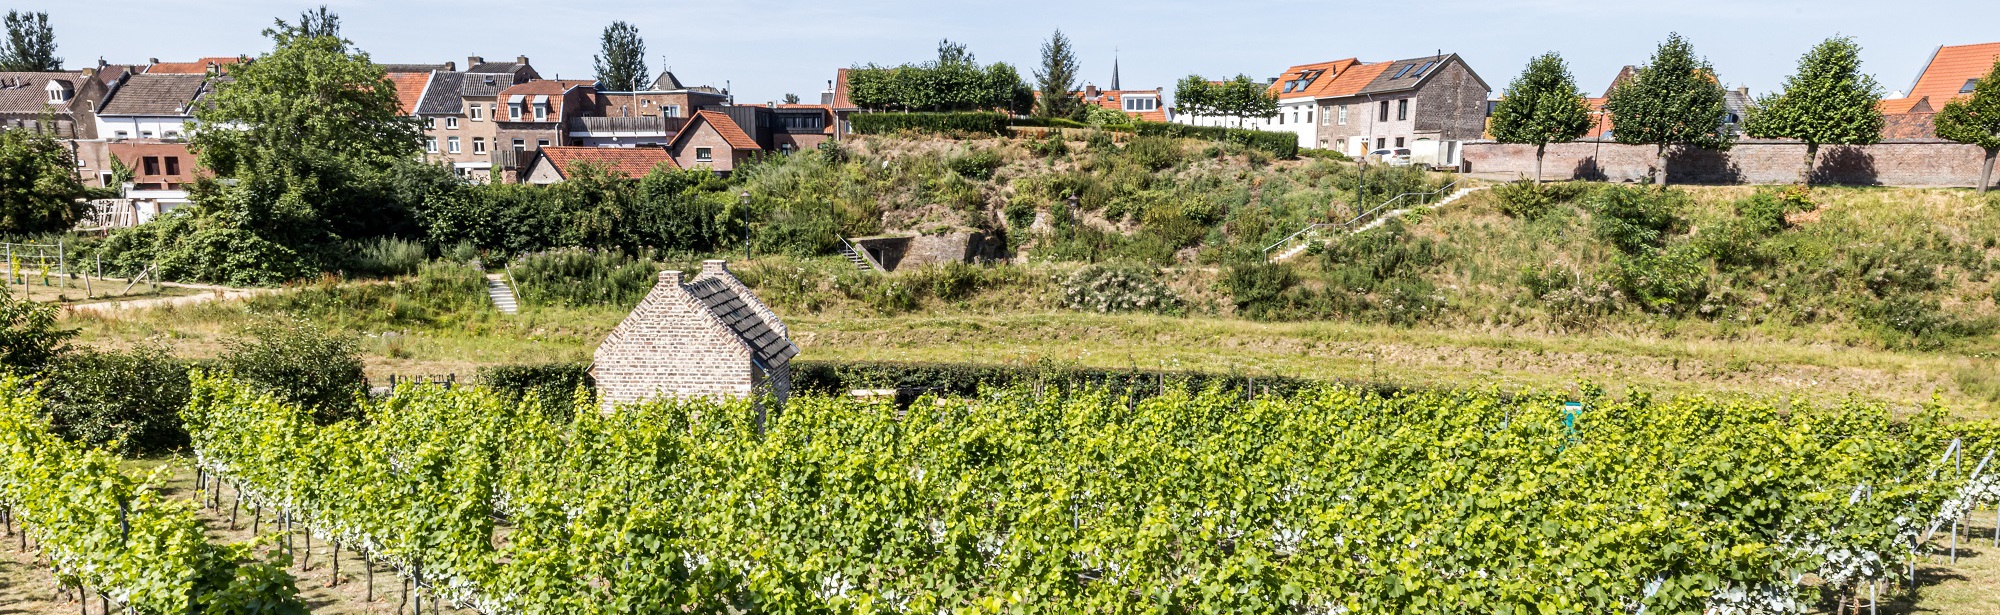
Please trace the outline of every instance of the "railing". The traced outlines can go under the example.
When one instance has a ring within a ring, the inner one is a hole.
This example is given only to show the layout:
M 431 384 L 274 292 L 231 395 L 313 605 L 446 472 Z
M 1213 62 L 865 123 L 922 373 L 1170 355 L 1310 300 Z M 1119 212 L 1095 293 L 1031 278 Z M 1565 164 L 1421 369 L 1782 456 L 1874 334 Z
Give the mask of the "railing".
M 1346 221 L 1338 223 L 1324 222 L 1312 224 L 1264 248 L 1263 253 L 1267 261 L 1271 260 L 1273 251 L 1282 248 L 1278 253 L 1282 255 L 1290 251 L 1295 243 L 1315 238 L 1322 229 L 1333 228 L 1342 231 L 1351 231 L 1372 222 L 1384 212 L 1394 211 L 1393 206 L 1403 202 L 1407 199 L 1414 197 L 1417 205 L 1426 205 L 1432 203 L 1437 198 L 1452 193 L 1464 179 L 1452 181 L 1435 190 L 1426 192 L 1408 192 L 1400 194 Z
M 871 254 L 864 249 L 854 245 L 843 237 L 839 239 L 844 249 L 852 253 L 857 255 L 871 266 L 875 270 L 879 272 L 886 272 L 886 270 Z

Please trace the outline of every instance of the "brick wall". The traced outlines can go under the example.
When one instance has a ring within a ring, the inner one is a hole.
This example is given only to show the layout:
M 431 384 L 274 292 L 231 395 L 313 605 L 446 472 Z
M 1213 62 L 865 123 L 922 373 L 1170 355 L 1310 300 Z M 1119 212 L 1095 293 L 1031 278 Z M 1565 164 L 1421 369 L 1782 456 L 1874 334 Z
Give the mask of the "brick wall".
M 1976 183 L 1984 153 L 1977 147 L 1938 141 L 1896 141 L 1867 146 L 1821 146 L 1814 181 L 1833 184 L 1966 187 Z M 1691 149 L 1670 155 L 1667 167 L 1669 183 L 1774 184 L 1795 182 L 1803 164 L 1805 145 L 1788 141 L 1745 141 L 1724 152 Z M 1653 146 L 1587 142 L 1549 145 L 1544 161 L 1544 179 L 1587 179 L 1617 181 L 1643 181 L 1655 163 Z M 1526 177 L 1533 176 L 1534 146 L 1491 143 L 1467 143 L 1464 154 L 1466 172 Z
M 681 271 L 661 272 L 656 287 L 605 340 L 594 355 L 593 373 L 601 399 L 607 405 L 640 402 L 657 397 L 741 397 L 751 395 L 758 383 L 749 348 L 719 322 L 683 288 Z
M 732 147 L 709 123 L 701 122 L 695 132 L 679 140 L 670 153 L 681 167 L 690 169 L 706 165 L 713 171 L 724 172 L 733 170 L 735 159 Z M 712 156 L 712 160 L 699 160 L 697 156 L 698 148 L 709 148 Z

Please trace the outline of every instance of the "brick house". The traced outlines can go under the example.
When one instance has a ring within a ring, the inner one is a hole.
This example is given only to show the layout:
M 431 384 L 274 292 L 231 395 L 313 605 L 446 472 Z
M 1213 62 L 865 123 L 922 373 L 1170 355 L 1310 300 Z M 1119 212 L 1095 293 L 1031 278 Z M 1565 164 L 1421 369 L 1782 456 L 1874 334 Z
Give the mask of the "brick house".
M 65 139 L 97 139 L 95 111 L 116 84 L 99 79 L 99 68 L 87 68 L 77 71 L 41 72 L 0 72 L 0 129 L 25 129 L 45 131 Z M 44 119 L 52 120 L 52 125 L 44 125 Z
M 662 146 L 617 147 L 565 146 L 552 146 L 539 149 L 522 171 L 523 184 L 546 185 L 565 181 L 570 171 L 578 164 L 597 165 L 613 175 L 633 179 L 641 178 L 663 165 L 669 168 L 679 168 L 672 156 Z
M 521 83 L 500 92 L 497 97 L 499 105 L 498 114 L 494 116 L 495 148 L 505 152 L 495 156 L 494 167 L 506 182 L 516 181 L 518 171 L 540 147 L 571 145 L 568 135 L 569 121 L 576 117 L 596 116 L 596 82 L 589 80 L 544 80 L 537 79 Z
M 473 181 L 490 181 L 494 168 L 510 165 L 513 160 L 498 139 L 496 119 L 503 110 L 497 98 L 501 92 L 516 85 L 539 77 L 525 56 L 519 56 L 512 62 L 489 62 L 479 56 L 469 56 L 465 72 L 454 71 L 455 66 L 447 65 L 431 74 L 430 82 L 424 89 L 414 113 L 425 122 L 426 160 L 451 164 L 458 175 Z
M 194 120 L 193 113 L 198 102 L 213 92 L 213 79 L 207 74 L 167 73 L 146 73 L 131 76 L 102 103 L 96 113 L 96 132 L 99 138 L 110 140 L 153 139 L 176 141 L 185 138 L 186 125 Z
M 1446 166 L 1458 165 L 1462 142 L 1478 139 L 1484 134 L 1489 87 L 1456 53 L 1386 62 L 1357 64 L 1338 74 L 1316 94 L 1316 147 L 1357 155 L 1383 148 L 1410 148 L 1413 162 Z
M 704 109 L 726 115 L 763 150 L 785 152 L 812 149 L 833 138 L 832 114 L 829 108 L 821 105 L 786 105 L 772 103 L 764 105 L 727 105 Z
M 1171 122 L 1171 114 L 1165 102 L 1162 89 L 1148 90 L 1127 90 L 1117 89 L 1101 90 L 1093 85 L 1086 85 L 1084 89 L 1075 93 L 1086 104 L 1123 112 L 1138 120 L 1154 122 Z
M 1586 103 L 1591 110 L 1592 124 L 1580 140 L 1611 140 L 1613 129 L 1612 119 L 1605 106 L 1612 91 L 1637 74 L 1638 67 L 1630 65 L 1623 67 L 1599 97 L 1586 98 Z M 1738 131 L 1740 126 L 1754 102 L 1747 87 L 1740 86 L 1734 89 L 1725 89 L 1724 104 L 1726 111 L 1723 121 L 1725 130 L 1733 133 Z
M 1319 98 L 1348 90 L 1340 89 L 1360 83 L 1359 79 L 1340 79 L 1362 63 L 1357 58 L 1292 66 L 1271 81 L 1266 93 L 1276 99 L 1278 106 L 1278 115 L 1258 121 L 1258 128 L 1264 130 L 1290 132 L 1298 135 L 1300 147 L 1324 147 L 1318 143 L 1319 131 L 1316 120 Z
M 661 74 L 646 90 L 632 91 L 599 91 L 596 103 L 604 117 L 661 117 L 686 118 L 696 111 L 730 104 L 730 97 L 727 91 L 708 86 L 687 87 L 670 71 Z M 615 87 L 620 84 L 602 84 L 607 87 Z
M 604 408 L 661 398 L 739 398 L 768 395 L 781 405 L 789 395 L 791 384 L 789 362 L 800 350 L 788 338 L 788 327 L 728 270 L 725 260 L 704 261 L 700 274 L 686 281 L 680 271 L 662 271 L 653 290 L 606 338 L 595 352 L 591 370 Z
M 821 105 L 829 110 L 832 116 L 832 139 L 845 139 L 852 131 L 850 116 L 860 111 L 859 107 L 852 102 L 850 93 L 849 78 L 850 68 L 838 69 L 836 79 L 829 82 L 828 87 L 821 95 Z
M 763 148 L 728 115 L 719 111 L 697 111 L 678 132 L 666 148 L 681 168 L 708 168 L 718 173 L 729 173 L 739 164 L 762 152 Z

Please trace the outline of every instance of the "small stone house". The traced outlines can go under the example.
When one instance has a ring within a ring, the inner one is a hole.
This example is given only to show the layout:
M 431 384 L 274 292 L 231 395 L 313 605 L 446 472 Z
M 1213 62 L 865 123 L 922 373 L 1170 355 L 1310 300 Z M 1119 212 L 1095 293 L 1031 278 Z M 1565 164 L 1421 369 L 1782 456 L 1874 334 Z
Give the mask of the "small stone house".
M 665 397 L 737 398 L 767 395 L 780 405 L 789 396 L 791 381 L 789 362 L 799 351 L 789 339 L 787 326 L 728 271 L 726 261 L 709 260 L 692 280 L 685 280 L 681 271 L 662 271 L 654 289 L 607 337 L 595 352 L 592 372 L 604 408 Z

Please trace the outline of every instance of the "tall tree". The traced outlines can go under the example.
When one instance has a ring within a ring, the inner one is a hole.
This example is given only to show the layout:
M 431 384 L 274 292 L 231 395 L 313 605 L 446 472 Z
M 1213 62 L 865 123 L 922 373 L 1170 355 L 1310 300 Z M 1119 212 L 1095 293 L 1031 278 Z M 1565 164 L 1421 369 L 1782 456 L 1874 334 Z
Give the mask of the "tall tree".
M 788 93 L 783 96 L 783 103 L 788 105 L 799 104 L 801 100 L 800 96 L 794 93 Z
M 1973 95 L 1949 101 L 1934 117 L 1933 122 L 1938 136 L 1952 141 L 1977 146 L 1984 150 L 1985 156 L 1977 188 L 1979 193 L 1984 194 L 1990 186 L 1997 156 L 2000 156 L 2000 61 L 1996 61 L 1989 73 L 1975 83 Z
M 288 25 L 280 22 L 277 27 L 289 32 L 291 36 L 302 38 L 323 38 L 340 39 L 340 21 L 338 15 L 330 12 L 328 6 L 323 4 L 314 10 L 302 11 L 296 23 Z
M 1649 144 L 1657 147 L 1653 181 L 1658 185 L 1666 185 L 1668 149 L 1689 146 L 1710 149 L 1726 149 L 1734 137 L 1723 126 L 1726 117 L 1725 92 L 1709 63 L 1695 56 L 1690 44 L 1676 33 L 1660 46 L 1648 64 L 1639 68 L 1634 76 L 1609 92 L 1606 107 L 1612 118 L 1614 140 L 1624 144 Z
M 1174 106 L 1178 114 L 1194 117 L 1209 116 L 1218 114 L 1216 103 L 1216 86 L 1207 79 L 1199 75 L 1192 74 L 1178 81 L 1176 86 Z
M 1073 46 L 1059 28 L 1041 47 L 1041 68 L 1035 72 L 1040 97 L 1035 115 L 1045 118 L 1064 118 L 1075 119 L 1082 114 L 1082 101 L 1073 94 L 1080 69 Z
M 616 21 L 603 30 L 600 54 L 594 56 L 594 66 L 598 82 L 607 89 L 623 89 L 638 91 L 649 79 L 649 72 L 645 58 L 645 45 L 636 27 L 624 21 Z
M 1573 141 L 1587 132 L 1591 122 L 1589 106 L 1562 58 L 1554 51 L 1531 59 L 1524 71 L 1508 86 L 1493 112 L 1490 130 L 1496 140 L 1503 143 L 1530 144 L 1536 146 L 1535 181 L 1538 185 L 1543 180 L 1543 161 L 1547 144 Z
M 9 10 L 5 18 L 7 37 L 5 41 L 0 41 L 0 71 L 17 72 L 50 72 L 62 70 L 62 59 L 55 56 L 56 45 L 46 12 L 25 13 Z
M 973 54 L 968 50 L 967 46 L 961 43 L 956 43 L 948 39 L 941 39 L 938 45 L 938 56 L 937 63 L 942 64 L 975 64 L 976 62 Z
M 1807 145 L 1798 183 L 1809 186 L 1820 145 L 1864 145 L 1879 142 L 1884 122 L 1878 103 L 1884 94 L 1874 78 L 1860 70 L 1859 48 L 1851 38 L 1835 37 L 1823 41 L 1801 58 L 1796 73 L 1787 78 L 1782 91 L 1759 98 L 1744 120 L 1745 132 L 1756 138 L 1798 139 Z
M 92 197 L 92 191 L 84 186 L 77 176 L 75 159 L 70 149 L 45 130 L 0 130 L 0 234 L 20 235 L 69 231 L 88 209 L 84 199 Z
M 1249 118 L 1267 118 L 1276 115 L 1278 107 L 1276 97 L 1270 94 L 1267 87 L 1246 75 L 1240 74 L 1215 89 L 1214 104 L 1225 114 L 1237 118 L 1239 127 L 1244 126 Z

